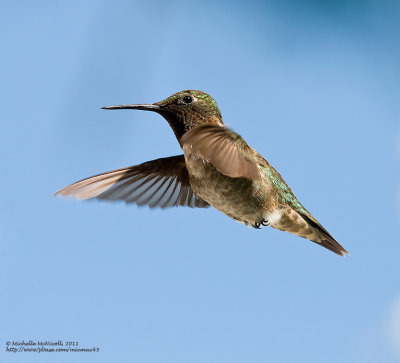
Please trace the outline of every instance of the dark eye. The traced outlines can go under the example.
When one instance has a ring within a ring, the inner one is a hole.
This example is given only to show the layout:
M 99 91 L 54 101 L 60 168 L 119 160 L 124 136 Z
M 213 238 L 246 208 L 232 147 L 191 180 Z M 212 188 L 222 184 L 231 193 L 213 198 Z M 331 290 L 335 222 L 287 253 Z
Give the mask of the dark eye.
M 192 96 L 188 95 L 186 95 L 183 97 L 183 101 L 185 104 L 189 104 L 192 103 L 193 100 Z

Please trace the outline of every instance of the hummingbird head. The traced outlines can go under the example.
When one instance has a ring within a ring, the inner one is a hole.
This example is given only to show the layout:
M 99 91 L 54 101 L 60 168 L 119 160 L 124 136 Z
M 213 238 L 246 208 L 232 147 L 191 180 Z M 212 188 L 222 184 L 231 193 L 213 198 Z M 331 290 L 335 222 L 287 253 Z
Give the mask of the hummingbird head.
M 195 90 L 185 90 L 176 93 L 162 101 L 151 104 L 124 105 L 103 107 L 103 109 L 136 109 L 157 112 L 166 119 L 173 130 L 178 140 L 182 137 L 184 133 L 197 126 L 203 124 L 210 124 L 223 125 L 222 117 L 218 107 L 214 99 L 209 95 L 201 91 Z

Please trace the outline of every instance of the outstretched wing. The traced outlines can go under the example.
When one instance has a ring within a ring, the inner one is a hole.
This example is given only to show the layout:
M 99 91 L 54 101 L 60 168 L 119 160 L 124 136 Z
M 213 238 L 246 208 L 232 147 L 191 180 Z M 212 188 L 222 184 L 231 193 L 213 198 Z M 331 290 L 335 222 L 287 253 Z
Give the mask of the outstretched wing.
M 180 141 L 185 154 L 194 154 L 199 157 L 212 164 L 220 172 L 230 177 L 245 177 L 254 179 L 259 177 L 259 173 L 256 161 L 252 160 L 251 156 L 253 156 L 257 153 L 249 147 L 242 137 L 228 128 L 214 125 L 203 125 L 194 128 L 184 134 Z
M 79 199 L 89 199 L 94 198 L 106 200 L 123 200 L 128 203 L 135 203 L 138 205 L 147 205 L 151 208 L 158 207 L 165 208 L 175 206 L 184 206 L 205 208 L 209 206 L 209 204 L 194 194 L 190 186 L 188 172 L 183 155 L 173 156 L 174 157 L 161 158 L 138 165 L 120 169 L 93 176 L 74 183 L 56 192 L 55 195 L 66 196 L 74 196 Z

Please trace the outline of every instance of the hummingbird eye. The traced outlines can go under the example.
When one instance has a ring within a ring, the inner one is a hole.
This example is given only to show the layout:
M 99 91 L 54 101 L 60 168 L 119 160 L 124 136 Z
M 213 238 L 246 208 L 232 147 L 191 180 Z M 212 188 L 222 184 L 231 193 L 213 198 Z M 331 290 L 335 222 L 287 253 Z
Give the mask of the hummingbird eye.
M 186 104 L 188 104 L 192 103 L 193 99 L 192 96 L 188 95 L 185 95 L 182 100 L 184 100 L 182 101 Z

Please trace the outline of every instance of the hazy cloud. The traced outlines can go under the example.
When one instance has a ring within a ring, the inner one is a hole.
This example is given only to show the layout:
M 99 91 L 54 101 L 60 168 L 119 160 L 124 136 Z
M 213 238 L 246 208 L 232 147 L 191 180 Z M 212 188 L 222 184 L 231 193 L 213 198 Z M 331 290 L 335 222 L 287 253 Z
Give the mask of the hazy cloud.
M 389 309 L 388 323 L 387 328 L 390 346 L 392 347 L 396 356 L 400 358 L 400 293 L 394 300 L 392 304 Z

